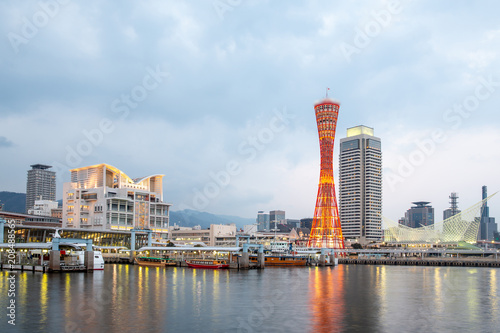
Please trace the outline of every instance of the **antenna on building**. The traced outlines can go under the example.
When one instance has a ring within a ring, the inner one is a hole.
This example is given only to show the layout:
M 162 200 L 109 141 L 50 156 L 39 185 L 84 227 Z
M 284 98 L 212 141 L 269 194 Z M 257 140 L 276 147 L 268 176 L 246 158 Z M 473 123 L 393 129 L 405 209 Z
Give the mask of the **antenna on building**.
M 325 98 L 328 98 L 328 91 L 331 89 L 327 87 L 326 90 Z

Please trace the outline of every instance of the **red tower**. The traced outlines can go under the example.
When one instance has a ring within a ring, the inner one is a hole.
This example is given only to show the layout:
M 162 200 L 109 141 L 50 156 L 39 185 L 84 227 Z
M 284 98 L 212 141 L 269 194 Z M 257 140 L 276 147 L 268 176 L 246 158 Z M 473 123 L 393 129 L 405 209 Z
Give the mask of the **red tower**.
M 315 104 L 315 111 L 319 136 L 321 158 L 320 181 L 319 181 L 317 198 L 311 232 L 308 243 L 308 247 L 344 249 L 344 241 L 339 217 L 335 190 L 333 170 L 333 155 L 334 141 L 339 108 L 339 102 L 327 98 Z

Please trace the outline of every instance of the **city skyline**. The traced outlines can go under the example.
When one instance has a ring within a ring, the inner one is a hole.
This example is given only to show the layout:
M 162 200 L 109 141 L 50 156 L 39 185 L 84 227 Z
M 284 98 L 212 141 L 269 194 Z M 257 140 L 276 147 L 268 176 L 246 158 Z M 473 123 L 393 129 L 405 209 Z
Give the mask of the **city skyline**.
M 120 6 L 89 1 L 85 6 L 70 2 L 47 9 L 36 2 L 0 4 L 0 30 L 4 38 L 0 45 L 3 103 L 0 109 L 0 151 L 7 162 L 0 165 L 2 191 L 25 192 L 27 169 L 34 163 L 52 165 L 57 173 L 57 199 L 62 199 L 62 183 L 69 181 L 69 169 L 104 163 L 110 164 L 131 175 L 164 174 L 164 200 L 175 210 L 187 208 L 254 218 L 259 210 L 283 209 L 290 218 L 313 217 L 319 170 L 319 152 L 313 106 L 329 86 L 331 97 L 340 100 L 342 111 L 338 120 L 337 136 L 343 138 L 348 128 L 362 124 L 374 128 L 383 145 L 383 215 L 397 221 L 413 201 L 429 201 L 439 214 L 448 207 L 449 192 L 458 192 L 462 209 L 481 201 L 481 186 L 486 185 L 492 194 L 500 189 L 500 181 L 496 175 L 500 152 L 489 147 L 500 138 L 498 107 L 500 103 L 499 28 L 495 13 L 499 5 L 492 1 L 480 4 L 400 2 L 395 8 L 382 1 L 365 4 L 320 2 L 282 5 L 260 1 L 235 5 L 224 11 L 210 3 L 125 3 Z M 488 203 L 491 216 L 500 216 L 500 203 L 495 199 Z M 334 149 L 334 176 L 338 185 L 338 139 Z

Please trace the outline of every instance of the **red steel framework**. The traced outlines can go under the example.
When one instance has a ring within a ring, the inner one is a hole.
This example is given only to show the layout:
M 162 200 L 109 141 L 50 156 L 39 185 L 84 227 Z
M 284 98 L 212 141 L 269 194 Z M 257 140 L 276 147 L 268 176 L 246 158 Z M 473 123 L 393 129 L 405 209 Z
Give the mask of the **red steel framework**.
M 336 197 L 333 170 L 333 153 L 335 134 L 340 103 L 329 99 L 325 99 L 315 104 L 315 111 L 319 136 L 321 159 L 320 181 L 319 181 L 317 198 L 311 232 L 308 243 L 308 247 L 319 248 L 324 248 L 345 249 Z

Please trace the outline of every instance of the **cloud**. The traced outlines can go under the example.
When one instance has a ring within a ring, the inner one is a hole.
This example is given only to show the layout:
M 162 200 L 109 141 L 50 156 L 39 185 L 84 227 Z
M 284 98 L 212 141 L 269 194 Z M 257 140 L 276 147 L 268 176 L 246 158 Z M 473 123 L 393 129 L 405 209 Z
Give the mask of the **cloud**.
M 0 136 L 0 147 L 9 148 L 9 147 L 13 147 L 15 145 L 12 142 L 5 137 L 4 136 Z
M 376 21 L 374 14 L 387 9 L 387 1 L 377 1 L 360 7 L 359 3 L 319 1 L 281 4 L 267 1 L 242 2 L 223 14 L 222 21 L 210 2 L 153 1 L 114 3 L 87 1 L 85 7 L 70 1 L 15 54 L 6 37 L 0 44 L 0 88 L 3 94 L 0 110 L 1 147 L 16 145 L 16 150 L 3 150 L 10 163 L 0 166 L 0 174 L 13 175 L 0 181 L 5 190 L 25 191 L 25 172 L 32 163 L 61 164 L 67 170 L 58 175 L 58 191 L 67 176 L 69 148 L 75 150 L 104 119 L 111 120 L 114 128 L 79 161 L 80 166 L 105 162 L 114 165 L 133 177 L 157 173 L 165 174 L 165 199 L 175 205 L 192 205 L 194 194 L 213 181 L 211 174 L 226 170 L 227 162 L 240 161 L 242 169 L 205 208 L 211 212 L 253 217 L 259 209 L 285 209 L 290 218 L 312 216 L 319 174 L 319 149 L 313 104 L 330 86 L 333 96 L 341 101 L 334 157 L 338 160 L 338 141 L 345 136 L 346 128 L 362 124 L 375 128 L 376 135 L 382 139 L 384 172 L 397 170 L 400 156 L 406 157 L 435 129 L 451 130 L 444 118 L 445 112 L 472 94 L 480 78 L 492 76 L 495 82 L 500 82 L 498 4 L 491 0 L 481 4 L 462 2 L 453 5 L 427 2 L 402 2 L 403 10 L 375 36 L 348 63 L 339 49 L 342 42 L 353 43 L 359 30 Z M 395 220 L 407 209 L 411 201 L 428 198 L 436 206 L 436 217 L 447 205 L 449 191 L 459 191 L 464 206 L 473 202 L 481 186 L 499 187 L 492 165 L 500 164 L 500 157 L 490 153 L 495 131 L 500 127 L 500 88 L 463 120 L 459 130 L 450 134 L 447 142 L 437 147 L 435 153 L 394 191 L 384 187 L 384 212 Z M 124 118 L 113 112 L 112 103 L 142 84 L 148 69 L 158 66 L 170 75 Z M 268 126 L 274 110 L 285 107 L 296 117 L 250 161 L 238 148 Z M 0 35 L 6 36 L 10 32 L 22 33 L 24 18 L 31 19 L 40 8 L 38 2 L 10 2 L 0 3 Z M 500 212 L 493 204 L 492 215 Z

